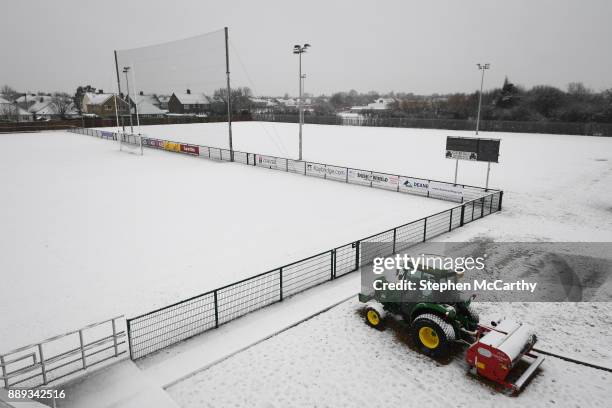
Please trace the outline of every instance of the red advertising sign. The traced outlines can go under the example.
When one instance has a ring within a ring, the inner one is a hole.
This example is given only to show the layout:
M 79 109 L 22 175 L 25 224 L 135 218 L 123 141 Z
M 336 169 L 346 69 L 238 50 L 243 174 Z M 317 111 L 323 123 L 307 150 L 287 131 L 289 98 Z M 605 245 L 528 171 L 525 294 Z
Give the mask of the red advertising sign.
M 184 144 L 180 144 L 180 152 L 183 153 L 194 155 L 199 155 L 199 146 L 193 145 Z

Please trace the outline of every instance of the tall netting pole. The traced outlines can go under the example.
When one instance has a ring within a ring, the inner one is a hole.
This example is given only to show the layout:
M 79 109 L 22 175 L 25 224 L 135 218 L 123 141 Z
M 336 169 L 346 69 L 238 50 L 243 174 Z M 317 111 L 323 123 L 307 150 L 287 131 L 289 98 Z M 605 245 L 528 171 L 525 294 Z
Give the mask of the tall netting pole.
M 118 95 L 121 96 L 120 76 L 119 73 L 118 65 L 117 52 L 118 51 L 114 50 L 114 56 L 116 69 L 116 73 L 118 90 Z M 122 127 L 124 134 L 125 132 L 125 128 L 123 119 L 122 115 L 121 120 Z M 118 100 L 115 100 L 115 104 L 117 104 Z M 116 126 L 119 126 L 118 122 Z
M 137 122 L 138 130 L 140 133 L 140 125 L 139 106 L 138 108 L 139 103 L 138 98 L 139 100 L 139 94 L 137 91 L 136 83 L 135 64 L 133 63 L 130 65 L 132 66 L 133 90 L 134 96 L 135 110 Z
M 231 95 L 230 78 L 229 59 L 228 36 L 228 27 L 224 27 L 225 35 L 225 39 L 226 61 L 226 66 L 227 88 L 227 109 L 228 121 L 229 141 L 230 157 L 230 161 L 234 160 L 233 144 L 232 137 L 232 132 L 231 109 Z

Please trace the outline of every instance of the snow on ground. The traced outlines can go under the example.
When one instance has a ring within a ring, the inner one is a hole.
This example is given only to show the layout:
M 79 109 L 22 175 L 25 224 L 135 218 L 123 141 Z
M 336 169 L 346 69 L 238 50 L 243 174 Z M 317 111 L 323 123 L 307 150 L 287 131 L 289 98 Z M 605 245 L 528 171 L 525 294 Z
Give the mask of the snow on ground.
M 484 234 L 492 233 L 497 241 L 612 241 L 612 138 L 564 135 L 480 132 L 480 137 L 501 139 L 500 163 L 491 165 L 491 186 L 505 190 L 504 214 L 459 232 L 457 241 L 472 235 L 475 227 Z M 304 158 L 308 160 L 453 182 L 455 161 L 444 158 L 446 136 L 474 136 L 473 131 L 316 125 L 306 124 L 304 128 Z M 232 125 L 235 150 L 289 157 L 297 157 L 297 124 L 262 122 L 237 122 Z M 227 124 L 223 123 L 143 126 L 140 131 L 153 137 L 219 147 L 228 147 Z M 486 164 L 460 161 L 458 182 L 483 186 L 486 179 Z
M 0 350 L 5 351 L 121 314 L 133 316 L 282 265 L 454 206 L 447 202 L 234 164 L 205 160 L 148 149 L 142 157 L 119 151 L 115 142 L 60 131 L 34 134 L 0 134 L 0 226 L 0 300 Z
M 203 407 L 296 407 L 300 406 L 337 407 L 372 406 L 489 407 L 493 406 L 514 407 L 570 407 L 605 406 L 612 396 L 610 385 L 612 374 L 550 358 L 545 361 L 541 369 L 522 393 L 515 397 L 499 393 L 488 384 L 467 375 L 467 367 L 460 352 L 446 366 L 412 350 L 394 330 L 390 329 L 380 332 L 367 326 L 358 312 L 362 305 L 355 299 L 339 306 L 269 340 L 259 344 L 198 374 L 167 389 L 171 396 L 182 408 Z M 542 332 L 556 331 L 558 321 L 550 321 L 545 313 L 539 316 L 531 316 Z M 600 335 L 612 336 L 612 325 L 601 327 Z M 608 314 L 612 311 L 609 305 L 604 309 Z
M 15 141 L 15 135 L 0 136 L 3 180 L 2 222 L 12 233 L 0 235 L 1 252 L 0 271 L 11 270 L 12 289 L 0 288 L 12 317 L 8 329 L 23 328 L 31 334 L 47 324 L 61 310 L 93 321 L 102 301 L 110 311 L 129 312 L 125 299 L 136 308 L 165 303 L 200 291 L 198 284 L 232 277 L 228 269 L 204 275 L 201 263 L 231 259 L 231 266 L 248 276 L 266 269 L 243 267 L 251 262 L 272 267 L 301 257 L 289 249 L 317 244 L 320 250 L 367 235 L 355 233 L 357 228 L 380 230 L 398 223 L 385 224 L 386 215 L 429 213 L 436 200 L 412 202 L 411 197 L 245 166 L 216 163 L 146 149 L 144 158 L 117 153 L 114 143 L 77 135 L 47 133 Z M 481 382 L 467 377 L 460 356 L 444 367 L 407 348 L 390 329 L 380 334 L 366 327 L 356 312 L 361 306 L 353 300 L 232 357 L 168 389 L 180 406 L 386 406 L 414 401 L 434 406 L 490 406 L 492 401 L 501 405 L 564 406 L 602 406 L 611 396 L 610 374 L 548 358 L 541 372 L 517 399 L 499 395 Z M 612 138 L 481 132 L 482 137 L 502 138 L 500 163 L 492 166 L 491 185 L 505 190 L 503 211 L 439 238 L 446 241 L 612 241 Z M 452 181 L 454 162 L 443 157 L 445 136 L 472 134 L 456 131 L 305 125 L 304 155 L 307 160 Z M 611 303 L 556 304 L 528 303 L 502 304 L 481 304 L 483 319 L 504 314 L 535 326 L 542 344 L 551 350 L 602 363 L 611 362 Z M 297 124 L 242 122 L 233 124 L 236 150 L 295 157 Z M 220 147 L 228 146 L 225 123 L 143 127 L 142 132 L 154 137 Z M 459 182 L 483 185 L 486 164 L 460 162 Z M 66 299 L 42 288 L 52 280 L 56 286 L 80 285 L 65 291 Z M 262 238 L 286 245 L 282 254 L 270 253 L 261 243 Z M 127 204 L 107 212 L 119 200 L 144 207 L 143 212 L 126 212 Z M 308 207 L 297 218 L 292 210 L 308 196 Z M 129 275 L 136 262 L 142 262 L 144 274 Z M 57 272 L 42 279 L 32 268 L 50 270 Z M 29 317 L 15 315 L 13 302 L 26 311 Z M 248 255 L 237 258 L 232 245 L 239 246 Z M 282 219 L 282 225 L 270 230 L 270 219 Z M 299 233 L 293 223 L 298 222 L 311 231 Z M 245 227 L 257 217 L 261 227 Z M 121 285 L 114 284 L 119 277 L 108 272 L 120 270 Z M 11 154 L 16 149 L 28 152 L 28 156 Z M 334 232 L 345 233 L 347 238 L 332 236 Z

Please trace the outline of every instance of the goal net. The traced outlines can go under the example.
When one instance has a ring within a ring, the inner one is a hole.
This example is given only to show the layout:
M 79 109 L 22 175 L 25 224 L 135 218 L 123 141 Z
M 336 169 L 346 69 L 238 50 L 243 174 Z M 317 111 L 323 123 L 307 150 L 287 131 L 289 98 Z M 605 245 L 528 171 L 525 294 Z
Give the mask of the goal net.
M 225 29 L 184 39 L 135 48 L 119 50 L 115 51 L 118 91 L 123 99 L 129 103 L 132 115 L 119 117 L 121 131 L 160 139 L 197 144 L 204 144 L 202 138 L 202 128 L 199 124 L 211 121 L 227 123 L 227 93 L 228 88 Z M 220 133 L 227 132 L 219 129 Z
M 124 151 L 135 154 L 139 155 L 143 155 L 143 149 L 142 136 L 137 134 L 119 133 L 118 135 L 119 147 L 120 151 Z

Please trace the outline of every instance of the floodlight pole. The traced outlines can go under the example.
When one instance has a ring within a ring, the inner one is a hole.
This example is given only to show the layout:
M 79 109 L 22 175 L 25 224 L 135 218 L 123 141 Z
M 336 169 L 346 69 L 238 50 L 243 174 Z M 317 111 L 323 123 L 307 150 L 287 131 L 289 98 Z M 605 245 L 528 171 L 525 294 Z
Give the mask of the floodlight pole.
M 302 51 L 299 54 L 299 86 L 298 109 L 299 131 L 299 155 L 298 160 L 302 160 L 303 155 L 302 140 L 302 126 L 303 128 L 302 121 Z
M 479 125 L 481 113 L 482 96 L 483 90 L 484 76 L 485 70 L 489 69 L 491 64 L 487 63 L 485 64 L 475 64 L 479 67 L 477 68 L 482 71 L 481 82 L 480 92 L 479 97 L 479 101 L 477 118 L 476 127 L 476 135 L 478 135 L 479 129 Z
M 225 35 L 225 40 L 226 62 L 226 67 L 227 89 L 227 109 L 228 121 L 229 143 L 230 157 L 230 161 L 234 161 L 234 157 L 232 135 L 232 131 L 231 108 L 231 96 L 230 75 L 229 60 L 228 37 L 228 27 L 224 27 Z
M 124 67 L 123 70 L 123 74 L 124 72 L 126 77 L 127 97 L 127 101 L 129 110 L 131 134 L 133 134 L 134 133 L 133 128 L 133 124 L 131 108 L 130 97 L 129 82 L 129 78 L 128 73 L 130 69 L 130 67 Z
M 117 52 L 118 51 L 114 50 L 114 56 L 116 69 L 116 73 L 118 90 L 118 94 L 120 97 L 121 93 L 120 80 L 120 76 L 118 66 Z M 125 132 L 125 128 L 123 119 L 123 115 L 121 118 L 121 122 L 123 130 L 124 134 Z M 115 104 L 117 104 L 118 100 L 115 100 Z M 119 125 L 117 122 L 117 127 L 119 127 Z
M 302 137 L 303 117 L 304 119 L 303 112 L 302 100 L 303 86 L 302 63 L 302 55 L 311 45 L 307 43 L 302 46 L 300 45 L 294 45 L 293 53 L 299 55 L 299 87 L 298 108 L 299 130 L 299 155 L 298 160 L 302 160 Z

